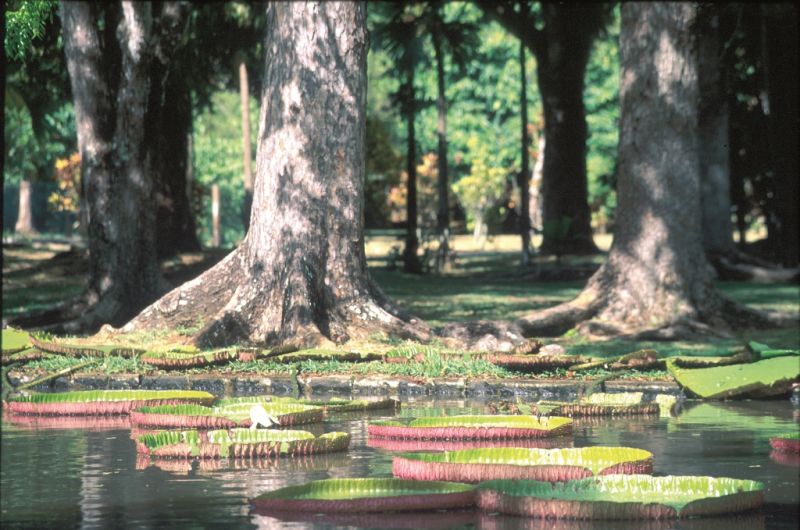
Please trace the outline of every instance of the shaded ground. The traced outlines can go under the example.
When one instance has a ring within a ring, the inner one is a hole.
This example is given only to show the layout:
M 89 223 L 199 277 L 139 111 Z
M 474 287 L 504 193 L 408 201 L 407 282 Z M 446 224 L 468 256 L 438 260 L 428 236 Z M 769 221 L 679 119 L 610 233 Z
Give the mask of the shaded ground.
M 604 257 L 570 258 L 557 262 L 551 258 L 538 258 L 533 268 L 520 270 L 515 238 L 506 235 L 504 240 L 493 242 L 492 252 L 468 246 L 470 242 L 457 241 L 458 257 L 455 272 L 442 276 L 417 276 L 386 270 L 387 256 L 393 239 L 385 237 L 368 242 L 371 273 L 389 295 L 435 327 L 456 320 L 513 319 L 533 310 L 548 307 L 570 299 L 580 291 L 585 280 L 545 282 L 532 280 L 532 276 L 572 269 L 590 274 Z M 3 317 L 40 310 L 78 294 L 83 288 L 86 263 L 81 253 L 71 252 L 66 244 L 47 243 L 34 246 L 3 247 Z M 480 360 L 453 358 L 443 354 L 443 348 L 435 343 L 425 346 L 376 339 L 372 342 L 354 346 L 358 349 L 381 352 L 392 351 L 410 358 L 406 364 L 368 363 L 354 365 L 337 361 L 306 361 L 293 365 L 282 365 L 265 361 L 233 362 L 224 371 L 316 373 L 375 373 L 421 377 L 456 375 L 509 376 L 511 372 Z M 797 348 L 800 344 L 800 327 L 786 329 L 743 332 L 735 337 L 695 343 L 686 342 L 658 343 L 619 341 L 590 342 L 571 333 L 547 342 L 561 343 L 569 353 L 598 357 L 617 355 L 650 347 L 665 355 L 685 354 L 712 355 L 728 353 L 748 340 L 757 340 L 776 347 Z M 733 298 L 760 309 L 769 309 L 796 314 L 800 305 L 800 286 L 793 284 L 760 284 L 737 282 L 719 282 L 719 288 Z M 165 275 L 173 282 L 185 281 L 222 257 L 226 251 L 208 251 L 204 253 L 183 254 L 162 264 Z M 182 329 L 170 334 L 144 333 L 106 341 L 140 345 L 172 343 L 194 333 L 192 329 Z M 102 368 L 108 373 L 154 371 L 134 359 L 108 358 Z M 39 372 L 58 370 L 75 365 L 79 359 L 54 358 L 31 363 L 29 369 Z M 541 376 L 565 376 L 555 371 Z M 662 377 L 664 372 L 653 372 L 649 376 Z M 586 375 L 603 374 L 602 369 Z M 209 369 L 196 369 L 189 372 L 203 372 Z

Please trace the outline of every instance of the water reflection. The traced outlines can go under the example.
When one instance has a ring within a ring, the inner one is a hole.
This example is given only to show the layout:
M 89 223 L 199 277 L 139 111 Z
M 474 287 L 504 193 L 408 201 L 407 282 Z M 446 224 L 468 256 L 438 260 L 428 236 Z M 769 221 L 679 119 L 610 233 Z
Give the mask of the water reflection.
M 527 518 L 508 516 L 479 514 L 477 518 L 477 528 L 481 530 L 761 530 L 765 529 L 765 516 L 759 512 L 737 516 L 659 521 L 645 521 L 641 520 L 627 521 L 579 521 Z
M 370 514 L 322 514 L 290 513 L 254 514 L 251 520 L 259 529 L 272 529 L 281 523 L 306 523 L 317 528 L 328 526 L 334 528 L 348 527 L 357 528 L 370 528 L 422 530 L 448 529 L 470 525 L 474 526 L 479 515 L 473 510 L 405 513 Z
M 625 523 L 545 521 L 483 515 L 472 512 L 413 514 L 323 519 L 309 513 L 291 521 L 251 513 L 247 500 L 269 490 L 326 478 L 370 476 L 390 477 L 393 451 L 452 449 L 441 442 L 435 447 L 400 445 L 384 446 L 367 441 L 367 422 L 392 417 L 392 410 L 332 415 L 329 421 L 308 427 L 316 434 L 338 430 L 353 434 L 350 451 L 299 459 L 193 461 L 139 459 L 128 426 L 116 422 L 125 418 L 80 419 L 3 417 L 0 430 L 2 449 L 0 525 L 4 528 L 22 527 L 153 528 L 171 527 L 224 528 L 335 528 L 345 526 L 364 528 L 493 528 L 626 529 Z M 721 529 L 796 528 L 798 521 L 798 462 L 783 461 L 771 453 L 768 438 L 798 428 L 789 401 L 725 403 L 689 403 L 676 418 L 626 418 L 576 422 L 573 436 L 544 441 L 558 446 L 621 445 L 641 448 L 653 452 L 655 474 L 699 474 L 763 480 L 766 504 L 762 514 L 721 520 L 703 519 L 667 524 L 637 522 L 635 528 Z M 481 401 L 460 400 L 432 402 L 419 400 L 404 406 L 403 415 L 412 417 L 418 406 L 424 415 L 445 409 L 449 414 L 481 413 L 487 410 Z

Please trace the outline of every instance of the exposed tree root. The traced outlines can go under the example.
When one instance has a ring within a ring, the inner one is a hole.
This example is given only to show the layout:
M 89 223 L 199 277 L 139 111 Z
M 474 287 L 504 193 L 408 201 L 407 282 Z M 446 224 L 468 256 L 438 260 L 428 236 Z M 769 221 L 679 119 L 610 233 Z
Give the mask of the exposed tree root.
M 727 280 L 752 281 L 759 283 L 788 282 L 800 282 L 800 268 L 781 268 L 755 259 L 741 252 L 736 252 L 711 256 L 711 261 L 720 279 Z

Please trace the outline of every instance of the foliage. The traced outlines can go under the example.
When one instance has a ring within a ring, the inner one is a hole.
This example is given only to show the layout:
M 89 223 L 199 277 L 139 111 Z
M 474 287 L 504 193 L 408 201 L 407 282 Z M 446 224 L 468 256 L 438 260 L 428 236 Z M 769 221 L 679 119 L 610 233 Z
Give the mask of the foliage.
M 193 141 L 195 188 L 203 198 L 202 204 L 203 210 L 195 212 L 199 228 L 201 241 L 208 246 L 212 239 L 210 204 L 210 189 L 213 184 L 219 185 L 221 198 L 220 219 L 222 240 L 224 245 L 231 246 L 241 240 L 244 234 L 241 217 L 241 207 L 244 197 L 243 175 L 244 169 L 242 154 L 240 99 L 237 93 L 226 91 L 220 91 L 210 95 L 210 106 L 199 113 L 194 119 Z M 251 119 L 251 136 L 254 153 L 257 140 L 257 120 Z M 251 97 L 250 104 L 250 116 L 258 116 L 258 102 Z
M 48 22 L 57 8 L 57 2 L 53 0 L 22 0 L 14 2 L 9 2 L 5 12 L 6 21 L 4 46 L 7 57 L 15 60 L 24 59 L 31 42 L 44 34 L 47 20 Z
M 484 232 L 483 227 L 490 224 L 488 217 L 491 209 L 496 206 L 503 193 L 505 183 L 509 177 L 507 170 L 501 166 L 489 151 L 489 144 L 481 142 L 477 136 L 473 136 L 467 140 L 467 147 L 471 152 L 472 159 L 469 173 L 452 186 L 453 190 L 466 210 L 470 224 L 474 227 L 476 236 Z
M 67 158 L 60 158 L 55 161 L 55 177 L 58 184 L 58 191 L 52 192 L 48 199 L 48 203 L 55 211 L 63 211 L 76 212 L 79 207 L 79 197 L 81 160 L 80 153 L 75 152 Z

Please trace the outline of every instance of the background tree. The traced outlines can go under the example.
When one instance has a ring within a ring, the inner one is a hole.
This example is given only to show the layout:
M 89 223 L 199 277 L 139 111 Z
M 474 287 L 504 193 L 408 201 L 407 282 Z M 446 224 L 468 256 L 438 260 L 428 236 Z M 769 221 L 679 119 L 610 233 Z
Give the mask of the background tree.
M 584 253 L 597 251 L 593 241 L 587 195 L 586 157 L 587 129 L 583 96 L 585 72 L 593 41 L 604 26 L 610 14 L 610 4 L 572 5 L 548 3 L 537 4 L 534 9 L 515 9 L 512 2 L 481 3 L 482 8 L 522 41 L 537 57 L 537 79 L 542 98 L 545 120 L 545 144 L 542 194 L 544 223 L 555 222 L 567 217 L 571 220 L 566 242 L 558 241 L 545 233 L 541 251 L 550 252 L 558 246 L 563 251 L 571 253 Z
M 177 3 L 153 4 L 92 4 L 81 2 L 61 3 L 61 17 L 65 51 L 72 89 L 81 157 L 81 182 L 88 205 L 89 275 L 85 302 L 90 308 L 63 328 L 67 330 L 92 330 L 106 322 L 120 326 L 141 308 L 162 293 L 165 287 L 156 258 L 155 212 L 150 206 L 153 198 L 152 149 L 148 144 L 158 138 L 146 135 L 146 117 L 151 91 L 160 89 L 166 79 L 151 79 L 154 59 L 167 64 L 167 55 L 175 46 L 182 30 L 186 6 Z
M 363 201 L 367 39 L 365 5 L 356 3 L 276 2 L 267 5 L 267 35 L 265 41 L 265 70 L 253 212 L 250 229 L 241 245 L 215 267 L 156 302 L 127 325 L 125 330 L 203 323 L 204 327 L 196 339 L 204 345 L 228 344 L 242 341 L 261 344 L 311 345 L 330 340 L 341 342 L 379 329 L 403 336 L 420 336 L 426 330 L 397 311 L 368 277 L 363 242 Z
M 697 147 L 698 91 L 698 68 L 694 27 L 697 16 L 697 6 L 686 3 L 629 3 L 622 6 L 621 55 L 621 125 L 619 153 L 618 193 L 619 203 L 614 241 L 607 261 L 589 281 L 583 292 L 573 301 L 526 317 L 517 323 L 526 336 L 562 333 L 576 324 L 585 321 L 581 328 L 590 333 L 615 334 L 636 334 L 640 337 L 667 339 L 719 329 L 773 324 L 779 321 L 766 314 L 737 305 L 714 289 L 703 246 L 700 195 L 700 165 Z

